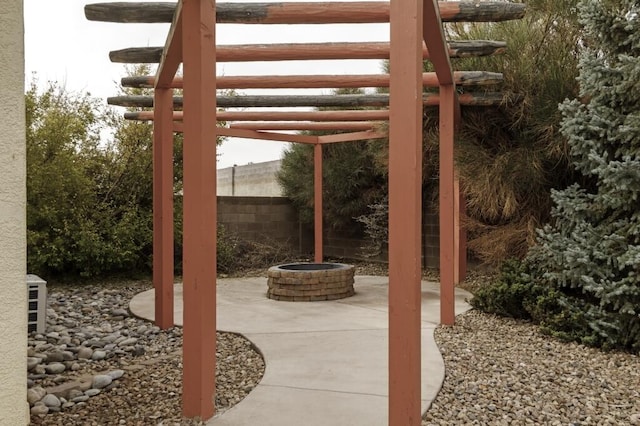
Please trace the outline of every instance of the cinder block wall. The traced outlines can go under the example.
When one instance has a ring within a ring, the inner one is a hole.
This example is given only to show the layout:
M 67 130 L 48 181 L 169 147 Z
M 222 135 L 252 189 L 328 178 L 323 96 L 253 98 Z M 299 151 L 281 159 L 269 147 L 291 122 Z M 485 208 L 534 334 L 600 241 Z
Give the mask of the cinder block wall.
M 3 98 L 0 104 L 0 176 L 0 362 L 0 425 L 25 425 L 29 423 L 29 413 L 26 398 L 27 299 L 26 276 L 26 188 L 24 76 L 24 43 L 23 0 L 3 0 L 0 10 L 0 87 Z
M 308 253 L 313 242 L 308 229 L 300 225 L 298 214 L 288 199 L 281 197 L 242 197 L 218 196 L 218 221 L 228 230 L 243 239 L 253 241 L 276 241 L 280 243 L 287 244 L 294 250 L 301 253 Z
M 280 169 L 281 159 L 267 162 L 257 163 L 239 166 L 235 166 L 217 170 L 217 195 L 222 196 L 246 196 L 269 197 L 282 197 L 282 190 L 276 178 L 276 173 Z
M 367 244 L 365 236 L 347 236 L 331 230 L 325 230 L 324 237 L 324 253 L 326 257 L 349 258 L 362 260 L 366 259 L 363 249 Z M 423 266 L 429 268 L 439 268 L 439 236 L 438 213 L 426 212 L 423 217 L 422 232 L 423 250 L 422 254 Z M 381 261 L 386 262 L 388 259 L 388 254 L 385 249 L 379 256 L 369 259 L 375 261 Z
M 275 241 L 289 245 L 296 252 L 301 255 L 307 255 L 313 253 L 313 228 L 305 225 L 300 224 L 297 212 L 288 199 L 283 197 L 242 197 L 218 196 L 218 221 L 228 230 L 243 239 L 251 241 Z M 367 244 L 365 237 L 341 234 L 325 227 L 324 238 L 324 255 L 328 258 L 365 259 L 362 248 Z M 439 239 L 438 214 L 428 212 L 423 216 L 423 266 L 436 269 L 439 265 Z M 388 258 L 387 253 L 383 252 L 377 257 L 371 260 L 386 262 Z

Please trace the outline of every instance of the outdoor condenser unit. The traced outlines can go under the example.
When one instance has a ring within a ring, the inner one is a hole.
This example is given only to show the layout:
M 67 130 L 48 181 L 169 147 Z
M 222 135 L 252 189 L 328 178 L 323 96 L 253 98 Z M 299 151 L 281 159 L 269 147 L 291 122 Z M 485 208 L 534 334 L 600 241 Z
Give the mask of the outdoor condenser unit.
M 47 295 L 46 282 L 36 275 L 28 274 L 26 278 L 28 290 L 28 332 L 36 331 L 38 333 L 44 333 L 46 325 L 46 313 Z

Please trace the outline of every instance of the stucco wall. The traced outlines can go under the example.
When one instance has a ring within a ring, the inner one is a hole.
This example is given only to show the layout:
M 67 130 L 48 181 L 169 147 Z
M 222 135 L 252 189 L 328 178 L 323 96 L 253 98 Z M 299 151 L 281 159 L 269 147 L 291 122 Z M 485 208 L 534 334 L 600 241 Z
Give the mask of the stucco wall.
M 247 196 L 270 197 L 278 197 L 282 196 L 282 191 L 275 175 L 280 168 L 281 160 L 275 160 L 273 161 L 256 163 L 239 166 L 235 166 L 217 170 L 217 195 L 222 196 Z
M 0 107 L 0 181 L 0 423 L 8 425 L 26 425 L 29 421 L 26 394 L 27 303 L 25 268 L 26 259 L 25 178 L 24 70 L 23 13 L 22 0 L 3 0 L 0 9 L 0 93 L 4 94 Z

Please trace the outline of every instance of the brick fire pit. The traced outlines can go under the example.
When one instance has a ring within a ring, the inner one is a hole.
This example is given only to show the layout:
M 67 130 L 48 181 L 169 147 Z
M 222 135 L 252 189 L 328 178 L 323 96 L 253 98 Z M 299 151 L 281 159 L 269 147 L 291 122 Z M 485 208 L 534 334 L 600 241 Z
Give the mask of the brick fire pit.
M 278 301 L 316 301 L 335 300 L 349 297 L 355 294 L 353 285 L 355 268 L 351 265 L 335 263 L 292 263 L 268 268 L 268 286 L 267 297 Z

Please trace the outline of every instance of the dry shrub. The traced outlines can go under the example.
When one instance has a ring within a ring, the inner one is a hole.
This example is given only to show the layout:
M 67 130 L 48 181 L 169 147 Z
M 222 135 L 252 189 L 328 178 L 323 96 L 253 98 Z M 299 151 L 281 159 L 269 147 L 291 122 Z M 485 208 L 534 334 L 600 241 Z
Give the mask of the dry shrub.
M 503 260 L 511 258 L 521 258 L 525 256 L 530 245 L 534 242 L 535 230 L 538 225 L 537 221 L 532 217 L 524 217 L 517 221 L 513 221 L 500 226 L 492 226 L 476 220 L 466 218 L 465 222 L 469 235 L 468 246 L 482 262 L 495 266 L 499 265 Z

